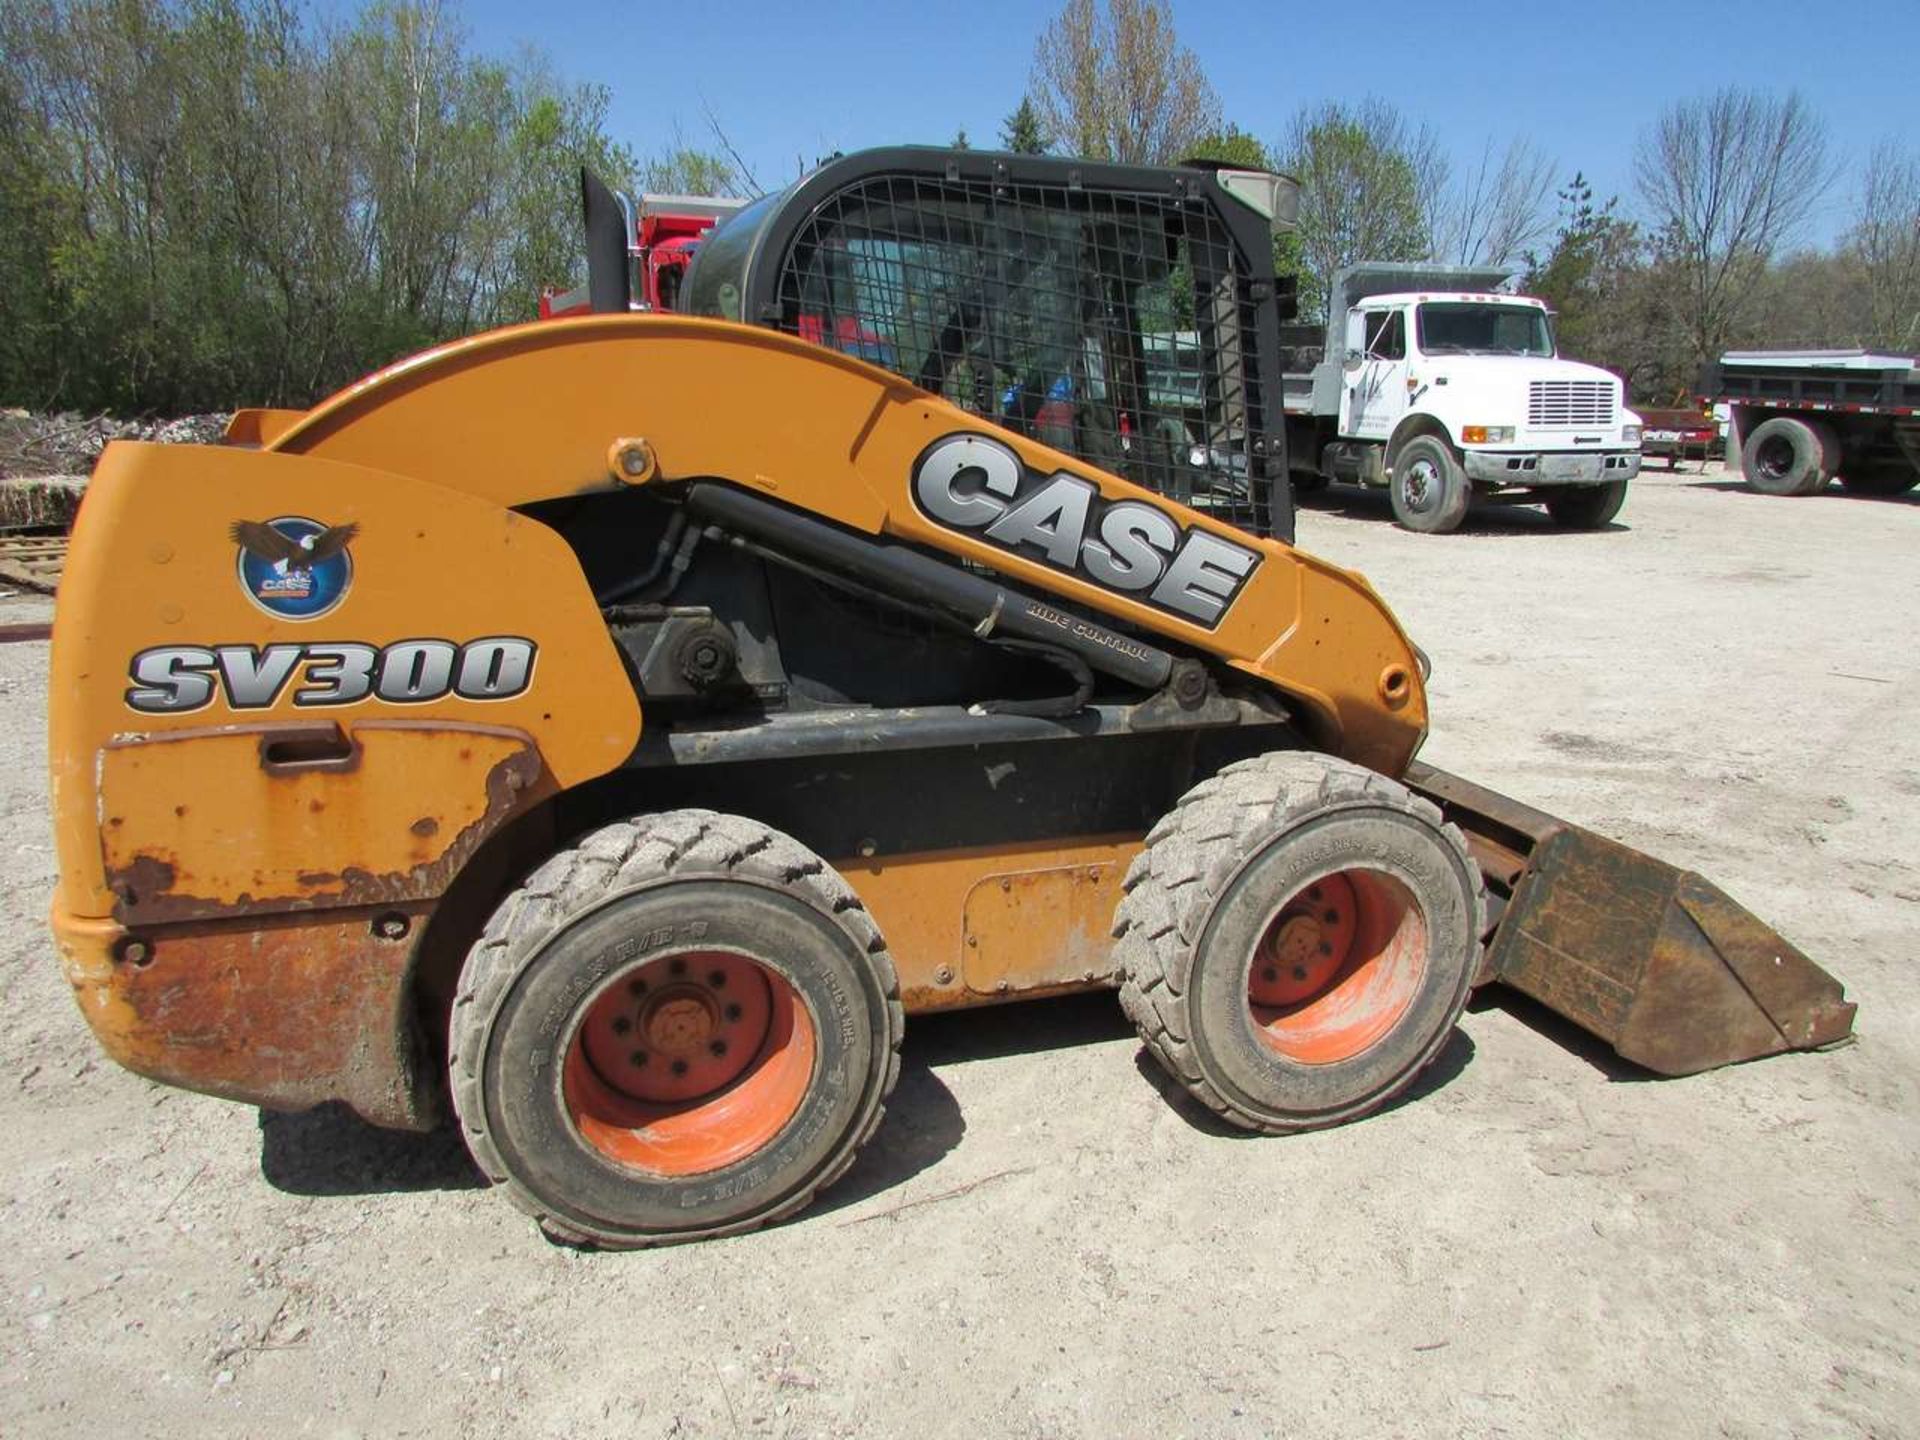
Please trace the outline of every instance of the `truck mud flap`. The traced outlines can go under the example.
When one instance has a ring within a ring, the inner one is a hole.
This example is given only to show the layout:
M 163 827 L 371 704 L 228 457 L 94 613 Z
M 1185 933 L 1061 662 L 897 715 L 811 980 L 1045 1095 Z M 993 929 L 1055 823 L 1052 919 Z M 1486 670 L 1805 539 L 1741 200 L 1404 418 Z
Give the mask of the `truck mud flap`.
M 1660 1075 L 1679 1076 L 1787 1051 L 1821 1048 L 1850 1038 L 1855 1010 L 1840 983 L 1788 941 L 1706 879 L 1427 765 L 1415 763 L 1403 778 L 1463 829 L 1488 886 L 1490 927 L 1479 983 L 1498 982 L 1527 995 L 1606 1042 L 1621 1056 Z

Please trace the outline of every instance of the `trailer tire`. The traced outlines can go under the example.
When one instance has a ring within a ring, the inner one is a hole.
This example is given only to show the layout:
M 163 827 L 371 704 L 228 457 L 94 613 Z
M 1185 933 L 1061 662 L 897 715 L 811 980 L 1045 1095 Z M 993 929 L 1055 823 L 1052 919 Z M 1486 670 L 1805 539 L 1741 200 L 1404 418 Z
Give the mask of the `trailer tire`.
M 1834 474 L 1828 463 L 1834 458 L 1829 436 L 1824 440 L 1814 424 L 1789 416 L 1777 416 L 1762 423 L 1749 433 L 1741 451 L 1741 469 L 1749 487 L 1763 494 L 1795 496 L 1812 494 L 1825 486 Z
M 1456 1024 L 1478 969 L 1485 908 L 1483 884 L 1460 832 L 1432 804 L 1379 774 L 1329 756 L 1291 751 L 1242 760 L 1195 787 L 1155 826 L 1127 875 L 1114 929 L 1122 1004 L 1154 1058 L 1200 1103 L 1237 1126 L 1274 1135 L 1324 1127 L 1362 1117 L 1400 1093 L 1440 1051 Z
M 1394 455 L 1389 490 L 1394 519 L 1404 528 L 1420 533 L 1449 533 L 1457 529 L 1468 514 L 1472 489 L 1459 460 L 1445 440 L 1434 435 L 1416 435 L 1406 441 Z
M 791 1215 L 845 1171 L 878 1126 L 898 1075 L 903 1019 L 894 967 L 879 931 L 846 881 L 798 841 L 747 818 L 687 809 L 611 824 L 553 856 L 496 910 L 465 963 L 450 1022 L 450 1082 L 465 1140 L 481 1170 L 555 1239 L 621 1249 L 738 1232 Z
M 1920 466 L 1900 461 L 1884 461 L 1875 463 L 1862 462 L 1841 477 L 1841 485 L 1849 493 L 1871 497 L 1886 497 L 1900 495 L 1920 486 Z

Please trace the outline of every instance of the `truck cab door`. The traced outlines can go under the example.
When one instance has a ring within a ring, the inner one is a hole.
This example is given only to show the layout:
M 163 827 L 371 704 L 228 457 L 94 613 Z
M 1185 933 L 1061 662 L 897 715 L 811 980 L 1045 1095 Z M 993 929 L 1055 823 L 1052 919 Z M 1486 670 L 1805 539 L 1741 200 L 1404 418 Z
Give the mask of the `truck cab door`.
M 1387 440 L 1407 408 L 1406 374 L 1408 370 L 1405 311 L 1400 309 L 1350 311 L 1348 318 L 1348 347 L 1341 407 L 1341 432 L 1342 436 Z

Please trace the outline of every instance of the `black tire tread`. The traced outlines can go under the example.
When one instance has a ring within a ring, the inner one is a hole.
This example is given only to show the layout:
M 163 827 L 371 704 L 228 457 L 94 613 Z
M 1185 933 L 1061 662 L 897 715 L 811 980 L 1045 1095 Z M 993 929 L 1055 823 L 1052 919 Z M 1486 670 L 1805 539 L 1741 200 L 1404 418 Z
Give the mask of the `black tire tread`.
M 1185 1029 L 1184 997 L 1196 944 L 1215 901 L 1251 849 L 1265 835 L 1279 831 L 1309 813 L 1350 803 L 1381 805 L 1421 817 L 1438 828 L 1474 876 L 1479 877 L 1459 827 L 1444 822 L 1437 807 L 1396 782 L 1362 766 L 1314 752 L 1273 752 L 1231 764 L 1189 790 L 1152 830 L 1125 877 L 1113 933 L 1122 1007 L 1156 1061 L 1208 1110 L 1238 1127 L 1269 1134 L 1292 1133 L 1314 1125 L 1272 1123 L 1237 1110 L 1203 1075 Z M 1384 1104 L 1412 1082 L 1447 1041 L 1449 1025 L 1394 1088 L 1379 1095 L 1371 1108 Z M 1485 887 L 1475 884 L 1474 935 L 1484 933 Z
M 810 1185 L 765 1214 L 695 1235 L 623 1238 L 617 1243 L 639 1247 L 746 1232 L 791 1216 L 842 1175 L 877 1130 L 899 1077 L 904 1024 L 897 971 L 883 937 L 850 884 L 821 858 L 784 833 L 745 817 L 691 809 L 642 816 L 601 827 L 550 857 L 496 908 L 464 963 L 449 1025 L 449 1075 L 453 1104 L 469 1151 L 488 1180 L 555 1239 L 574 1244 L 606 1244 L 608 1239 L 580 1231 L 556 1216 L 509 1174 L 488 1131 L 479 1064 L 494 1013 L 512 981 L 554 934 L 585 911 L 633 888 L 667 879 L 750 879 L 781 889 L 835 922 L 864 950 L 888 1001 L 887 1067 L 878 1106 L 842 1157 Z

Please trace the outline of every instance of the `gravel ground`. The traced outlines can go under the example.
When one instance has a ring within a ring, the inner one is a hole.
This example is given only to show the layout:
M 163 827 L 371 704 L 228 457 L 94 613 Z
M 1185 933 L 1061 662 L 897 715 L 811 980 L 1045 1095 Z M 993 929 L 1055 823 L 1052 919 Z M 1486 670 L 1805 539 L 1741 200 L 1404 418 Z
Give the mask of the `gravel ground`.
M 1520 1004 L 1479 1003 L 1409 1101 L 1346 1129 L 1276 1142 L 1231 1135 L 1163 1093 L 1109 996 L 909 1024 L 906 1071 L 882 1133 L 846 1180 L 795 1221 L 750 1237 L 650 1253 L 593 1256 L 551 1246 L 478 1180 L 453 1136 L 386 1136 L 334 1112 L 278 1117 L 145 1084 L 100 1058 L 61 980 L 42 922 L 53 875 L 43 776 L 44 644 L 0 646 L 0 799 L 13 822 L 0 865 L 0 1201 L 11 1240 L 0 1254 L 0 1434 L 598 1435 L 1267 1435 L 1894 1436 L 1920 1432 L 1916 1082 L 1920 1080 L 1920 730 L 1914 705 L 1920 502 L 1750 496 L 1713 470 L 1642 479 L 1610 532 L 1559 534 L 1533 512 L 1488 512 L 1452 538 L 1395 531 L 1380 497 L 1342 491 L 1301 517 L 1303 544 L 1368 571 L 1435 660 L 1433 761 L 1710 875 L 1846 980 L 1861 1009 L 1857 1046 L 1650 1083 Z

